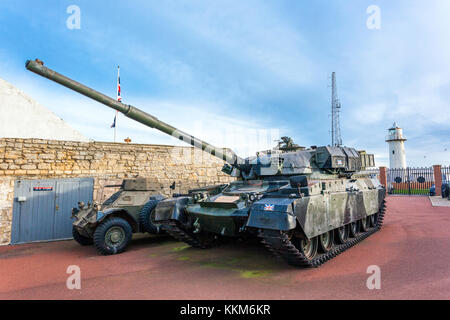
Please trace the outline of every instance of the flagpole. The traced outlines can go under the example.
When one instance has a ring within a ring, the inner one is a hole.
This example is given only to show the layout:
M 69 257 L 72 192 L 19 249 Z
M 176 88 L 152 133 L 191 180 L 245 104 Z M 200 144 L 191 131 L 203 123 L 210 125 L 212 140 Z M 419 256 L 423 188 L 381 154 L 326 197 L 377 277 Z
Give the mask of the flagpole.
M 120 103 L 121 101 L 121 97 L 120 80 L 120 67 L 118 64 L 117 86 L 117 99 Z M 118 111 L 116 111 L 115 119 L 114 134 L 114 142 L 116 142 L 116 137 L 118 117 Z
M 116 135 L 117 121 L 117 110 L 116 112 L 115 120 L 114 133 L 114 142 L 116 142 Z

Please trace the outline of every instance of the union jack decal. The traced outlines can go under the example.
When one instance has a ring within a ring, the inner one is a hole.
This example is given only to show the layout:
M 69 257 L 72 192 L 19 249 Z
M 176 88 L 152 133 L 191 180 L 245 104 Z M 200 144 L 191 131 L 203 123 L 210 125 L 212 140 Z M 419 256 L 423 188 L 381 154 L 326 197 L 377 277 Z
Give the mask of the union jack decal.
M 265 204 L 264 206 L 264 210 L 267 211 L 273 211 L 274 209 L 274 205 L 272 204 Z

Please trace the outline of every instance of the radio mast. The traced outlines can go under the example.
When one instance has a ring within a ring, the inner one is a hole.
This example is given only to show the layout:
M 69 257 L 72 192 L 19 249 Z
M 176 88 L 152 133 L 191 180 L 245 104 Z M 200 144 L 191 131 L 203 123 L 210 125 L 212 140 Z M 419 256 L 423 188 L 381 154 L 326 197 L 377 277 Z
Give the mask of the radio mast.
M 335 72 L 332 72 L 332 121 L 331 125 L 332 129 L 331 131 L 332 137 L 332 141 L 331 145 L 334 146 L 340 146 L 342 145 L 342 141 L 340 127 L 340 123 L 339 116 L 341 105 L 337 95 L 336 78 Z

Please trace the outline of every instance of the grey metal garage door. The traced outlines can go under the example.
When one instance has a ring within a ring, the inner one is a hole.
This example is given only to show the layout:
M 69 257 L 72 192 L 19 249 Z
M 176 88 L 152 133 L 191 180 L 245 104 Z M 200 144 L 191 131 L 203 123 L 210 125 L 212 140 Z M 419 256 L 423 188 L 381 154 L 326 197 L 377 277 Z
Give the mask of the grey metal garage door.
M 72 238 L 72 232 L 71 209 L 76 206 L 78 201 L 92 201 L 94 178 L 78 178 L 76 179 L 29 180 L 19 180 L 15 181 L 13 211 L 12 234 L 11 244 L 39 241 L 63 239 Z

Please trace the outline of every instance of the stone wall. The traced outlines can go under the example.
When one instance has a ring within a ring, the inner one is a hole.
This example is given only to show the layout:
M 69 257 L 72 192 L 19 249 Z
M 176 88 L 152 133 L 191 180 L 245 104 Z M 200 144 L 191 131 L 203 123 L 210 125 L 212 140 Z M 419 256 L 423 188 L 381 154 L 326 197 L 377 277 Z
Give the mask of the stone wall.
M 141 176 L 155 178 L 163 185 L 162 193 L 169 197 L 172 191 L 169 187 L 174 181 L 176 184 L 175 193 L 185 193 L 189 189 L 212 184 L 226 183 L 233 179 L 221 172 L 223 161 L 192 147 L 179 147 L 159 145 L 150 145 L 96 142 L 77 142 L 35 139 L 1 138 L 0 143 L 0 244 L 6 244 L 10 242 L 14 185 L 14 181 L 18 179 L 48 179 L 90 177 L 94 177 L 94 200 L 100 202 L 107 198 L 115 190 L 104 186 L 110 184 L 118 184 L 124 178 Z

